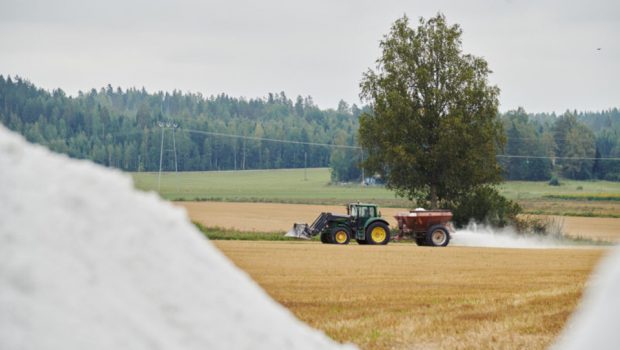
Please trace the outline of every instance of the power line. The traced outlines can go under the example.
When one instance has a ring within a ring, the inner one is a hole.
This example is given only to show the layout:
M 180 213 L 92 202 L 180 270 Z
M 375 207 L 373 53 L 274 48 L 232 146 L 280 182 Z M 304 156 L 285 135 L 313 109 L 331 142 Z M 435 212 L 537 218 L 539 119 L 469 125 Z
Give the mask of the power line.
M 333 148 L 342 148 L 362 151 L 362 147 L 349 145 L 343 145 L 323 143 L 288 140 L 268 138 L 253 136 L 249 136 L 199 130 L 183 128 L 176 126 L 173 130 L 173 144 L 174 142 L 174 130 L 205 135 L 235 138 L 247 140 L 262 141 L 279 143 L 326 147 Z M 620 161 L 620 157 L 602 157 L 598 158 L 592 157 L 571 157 L 549 156 L 510 155 L 508 154 L 499 154 L 495 156 L 501 158 L 536 159 L 576 160 L 590 160 L 613 161 Z M 143 133 L 143 129 L 138 131 L 105 134 L 112 136 L 127 136 L 129 135 Z M 55 141 L 68 141 L 68 139 L 54 139 L 50 140 L 43 140 L 48 145 Z M 528 138 L 515 137 L 510 139 L 524 140 Z M 161 152 L 163 152 L 163 145 L 161 145 L 160 156 L 162 158 Z M 174 145 L 175 159 L 176 157 L 176 145 Z M 156 129 L 147 129 L 152 132 Z M 161 162 L 160 158 L 160 171 L 161 171 Z
M 362 147 L 357 146 L 330 144 L 298 141 L 277 139 L 257 137 L 255 136 L 249 136 L 212 132 L 183 128 L 179 128 L 179 130 L 191 133 L 205 134 L 205 135 L 229 137 L 261 141 L 295 144 L 341 148 L 362 150 Z M 577 160 L 603 160 L 620 161 L 620 158 L 616 157 L 602 157 L 598 158 L 590 157 L 571 157 L 549 156 L 538 156 L 516 155 L 511 155 L 501 154 L 495 156 L 502 158 L 522 158 L 545 159 Z
M 503 154 L 501 155 L 496 155 L 496 157 L 505 158 L 522 158 L 545 159 L 550 159 L 573 160 L 603 160 L 620 161 L 620 157 L 602 157 L 598 158 L 592 157 L 571 157 L 549 156 L 539 156 L 517 155 L 507 155 Z
M 343 145 L 331 144 L 324 143 L 308 142 L 298 141 L 267 138 L 253 136 L 249 136 L 230 134 L 216 132 L 212 132 L 197 130 L 183 128 L 179 128 L 178 130 L 190 133 L 205 134 L 203 135 L 218 136 L 244 139 L 248 140 L 263 141 L 280 143 L 297 144 L 301 145 L 318 146 L 337 148 L 356 149 L 362 149 L 358 146 Z
M 220 136 L 236 138 L 259 141 L 265 141 L 296 144 L 300 145 L 321 146 L 339 148 L 355 149 L 362 150 L 362 148 L 357 146 L 338 145 L 326 143 L 308 142 L 287 140 L 275 139 L 253 136 L 248 136 L 220 133 L 218 132 L 179 128 L 180 131 L 185 131 L 185 132 L 201 134 L 205 135 Z M 495 157 L 504 158 L 523 158 L 546 159 L 578 160 L 611 160 L 618 161 L 620 158 L 610 157 L 592 158 L 594 157 L 561 157 L 539 156 L 530 156 L 506 154 L 499 154 Z

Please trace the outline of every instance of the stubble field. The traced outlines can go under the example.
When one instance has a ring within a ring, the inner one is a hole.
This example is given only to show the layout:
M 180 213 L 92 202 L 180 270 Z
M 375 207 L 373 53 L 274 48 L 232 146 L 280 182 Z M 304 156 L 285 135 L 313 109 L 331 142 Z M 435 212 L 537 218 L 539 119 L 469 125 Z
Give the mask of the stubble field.
M 237 265 L 248 273 L 276 300 L 288 308 L 299 318 L 341 342 L 352 342 L 365 349 L 431 349 L 435 348 L 468 349 L 492 348 L 501 349 L 543 349 L 552 344 L 577 304 L 589 275 L 606 249 L 505 249 L 450 247 L 441 249 L 422 247 L 408 244 L 381 246 L 336 246 L 310 242 L 280 242 L 214 241 L 216 245 Z

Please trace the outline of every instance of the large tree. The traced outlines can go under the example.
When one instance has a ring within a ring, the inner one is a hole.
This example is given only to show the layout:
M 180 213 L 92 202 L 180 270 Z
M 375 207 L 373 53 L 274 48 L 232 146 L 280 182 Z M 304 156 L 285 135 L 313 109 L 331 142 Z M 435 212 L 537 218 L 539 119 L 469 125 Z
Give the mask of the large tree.
M 487 78 L 490 71 L 485 60 L 462 52 L 461 44 L 462 31 L 458 25 L 448 25 L 444 16 L 440 14 L 427 20 L 421 18 L 416 29 L 409 26 L 409 19 L 405 16 L 397 20 L 380 44 L 382 51 L 375 70 L 370 69 L 365 73 L 361 85 L 361 96 L 370 106 L 371 111 L 360 116 L 359 140 L 368 156 L 363 166 L 384 176 L 387 186 L 402 196 L 417 200 L 419 204 L 428 203 L 435 209 L 439 203 L 457 201 L 461 197 L 488 184 L 496 183 L 501 180 L 501 170 L 496 159 L 496 151 L 505 141 L 500 121 L 497 117 L 499 88 L 489 85 Z

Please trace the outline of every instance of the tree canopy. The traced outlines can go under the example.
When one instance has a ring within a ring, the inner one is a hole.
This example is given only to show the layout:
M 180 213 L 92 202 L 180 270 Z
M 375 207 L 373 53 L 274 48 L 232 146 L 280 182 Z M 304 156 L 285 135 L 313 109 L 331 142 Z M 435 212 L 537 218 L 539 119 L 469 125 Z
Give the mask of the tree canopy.
M 555 154 L 554 150 L 555 144 L 553 135 L 549 130 L 545 130 L 539 125 L 531 120 L 522 107 L 514 111 L 510 111 L 505 114 L 502 119 L 507 139 L 507 143 L 505 149 L 505 154 L 516 157 L 500 159 L 504 173 L 504 178 L 510 180 L 529 180 L 534 181 L 547 180 L 551 179 L 553 166 L 551 159 Z
M 369 155 L 363 164 L 366 168 L 383 176 L 388 187 L 403 195 L 436 208 L 439 202 L 449 202 L 487 184 L 498 183 L 501 179 L 501 169 L 496 160 L 497 151 L 504 145 L 505 138 L 498 115 L 498 88 L 489 84 L 487 78 L 491 72 L 485 60 L 462 52 L 461 45 L 461 28 L 457 25 L 449 25 L 441 13 L 427 20 L 420 18 L 417 28 L 411 28 L 407 16 L 397 19 L 381 43 L 382 54 L 377 61 L 376 70 L 369 69 L 364 75 L 361 85 L 361 97 L 369 103 L 370 111 L 362 114 L 360 118 L 359 141 Z

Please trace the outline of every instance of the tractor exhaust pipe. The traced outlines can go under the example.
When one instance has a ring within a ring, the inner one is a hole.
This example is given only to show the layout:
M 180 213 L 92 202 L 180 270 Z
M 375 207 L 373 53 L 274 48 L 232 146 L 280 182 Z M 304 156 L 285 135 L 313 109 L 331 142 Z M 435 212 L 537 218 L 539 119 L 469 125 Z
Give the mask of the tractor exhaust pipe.
M 303 224 L 295 223 L 291 229 L 285 234 L 285 237 L 289 237 L 303 239 L 310 240 L 311 236 L 310 231 L 307 224 Z

